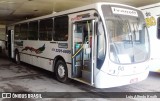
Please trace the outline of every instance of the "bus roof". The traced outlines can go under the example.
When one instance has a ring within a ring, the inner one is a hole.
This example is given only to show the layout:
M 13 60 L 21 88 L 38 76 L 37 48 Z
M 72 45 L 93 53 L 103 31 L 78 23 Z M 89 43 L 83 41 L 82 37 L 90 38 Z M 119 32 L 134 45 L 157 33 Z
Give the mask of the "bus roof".
M 61 16 L 62 15 L 74 13 L 82 11 L 94 9 L 99 8 L 97 7 L 104 4 L 107 5 L 118 5 L 128 7 L 139 10 L 140 9 L 135 8 L 135 7 L 123 4 L 115 3 L 101 2 L 97 2 L 99 3 L 96 3 L 84 6 L 80 7 L 67 10 L 59 12 L 55 13 L 57 12 L 54 12 L 50 14 L 38 17 L 25 20 L 21 21 L 11 24 L 12 25 L 22 23 L 36 20 L 48 18 L 57 16 Z

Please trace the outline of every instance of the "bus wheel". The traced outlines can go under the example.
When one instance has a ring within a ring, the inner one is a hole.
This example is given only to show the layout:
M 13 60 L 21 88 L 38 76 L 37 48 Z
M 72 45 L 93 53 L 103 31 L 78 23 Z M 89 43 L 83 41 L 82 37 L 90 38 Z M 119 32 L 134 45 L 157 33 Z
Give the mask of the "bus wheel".
M 65 62 L 61 60 L 58 60 L 57 64 L 56 62 L 55 72 L 57 80 L 61 82 L 66 83 L 68 80 L 68 72 L 67 67 Z
M 15 60 L 16 64 L 20 64 L 20 57 L 19 52 L 16 51 L 15 54 Z

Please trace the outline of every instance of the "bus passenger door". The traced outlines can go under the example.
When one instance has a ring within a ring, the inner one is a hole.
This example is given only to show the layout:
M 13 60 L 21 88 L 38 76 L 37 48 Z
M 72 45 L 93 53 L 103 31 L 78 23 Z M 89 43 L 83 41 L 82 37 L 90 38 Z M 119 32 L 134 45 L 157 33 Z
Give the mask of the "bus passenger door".
M 73 25 L 73 31 L 72 38 L 73 36 L 72 53 L 72 74 L 73 78 L 84 83 L 86 83 L 92 85 L 93 83 L 93 55 L 94 33 L 94 20 L 86 20 L 88 21 L 83 21 L 75 22 Z

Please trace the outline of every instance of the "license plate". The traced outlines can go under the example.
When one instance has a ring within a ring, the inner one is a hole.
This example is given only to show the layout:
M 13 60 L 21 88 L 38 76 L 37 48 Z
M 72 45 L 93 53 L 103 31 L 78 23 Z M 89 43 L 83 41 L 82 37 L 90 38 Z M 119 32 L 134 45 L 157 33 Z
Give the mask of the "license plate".
M 134 78 L 130 80 L 130 83 L 134 83 L 138 82 L 138 78 Z

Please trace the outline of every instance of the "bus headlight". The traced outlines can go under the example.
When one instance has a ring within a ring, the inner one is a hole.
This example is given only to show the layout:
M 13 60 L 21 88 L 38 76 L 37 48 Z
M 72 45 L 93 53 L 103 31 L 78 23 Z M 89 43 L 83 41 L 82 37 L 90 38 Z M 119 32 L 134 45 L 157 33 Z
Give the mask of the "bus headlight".
M 118 70 L 113 69 L 109 69 L 109 74 L 112 75 L 118 75 L 119 71 L 118 73 Z

